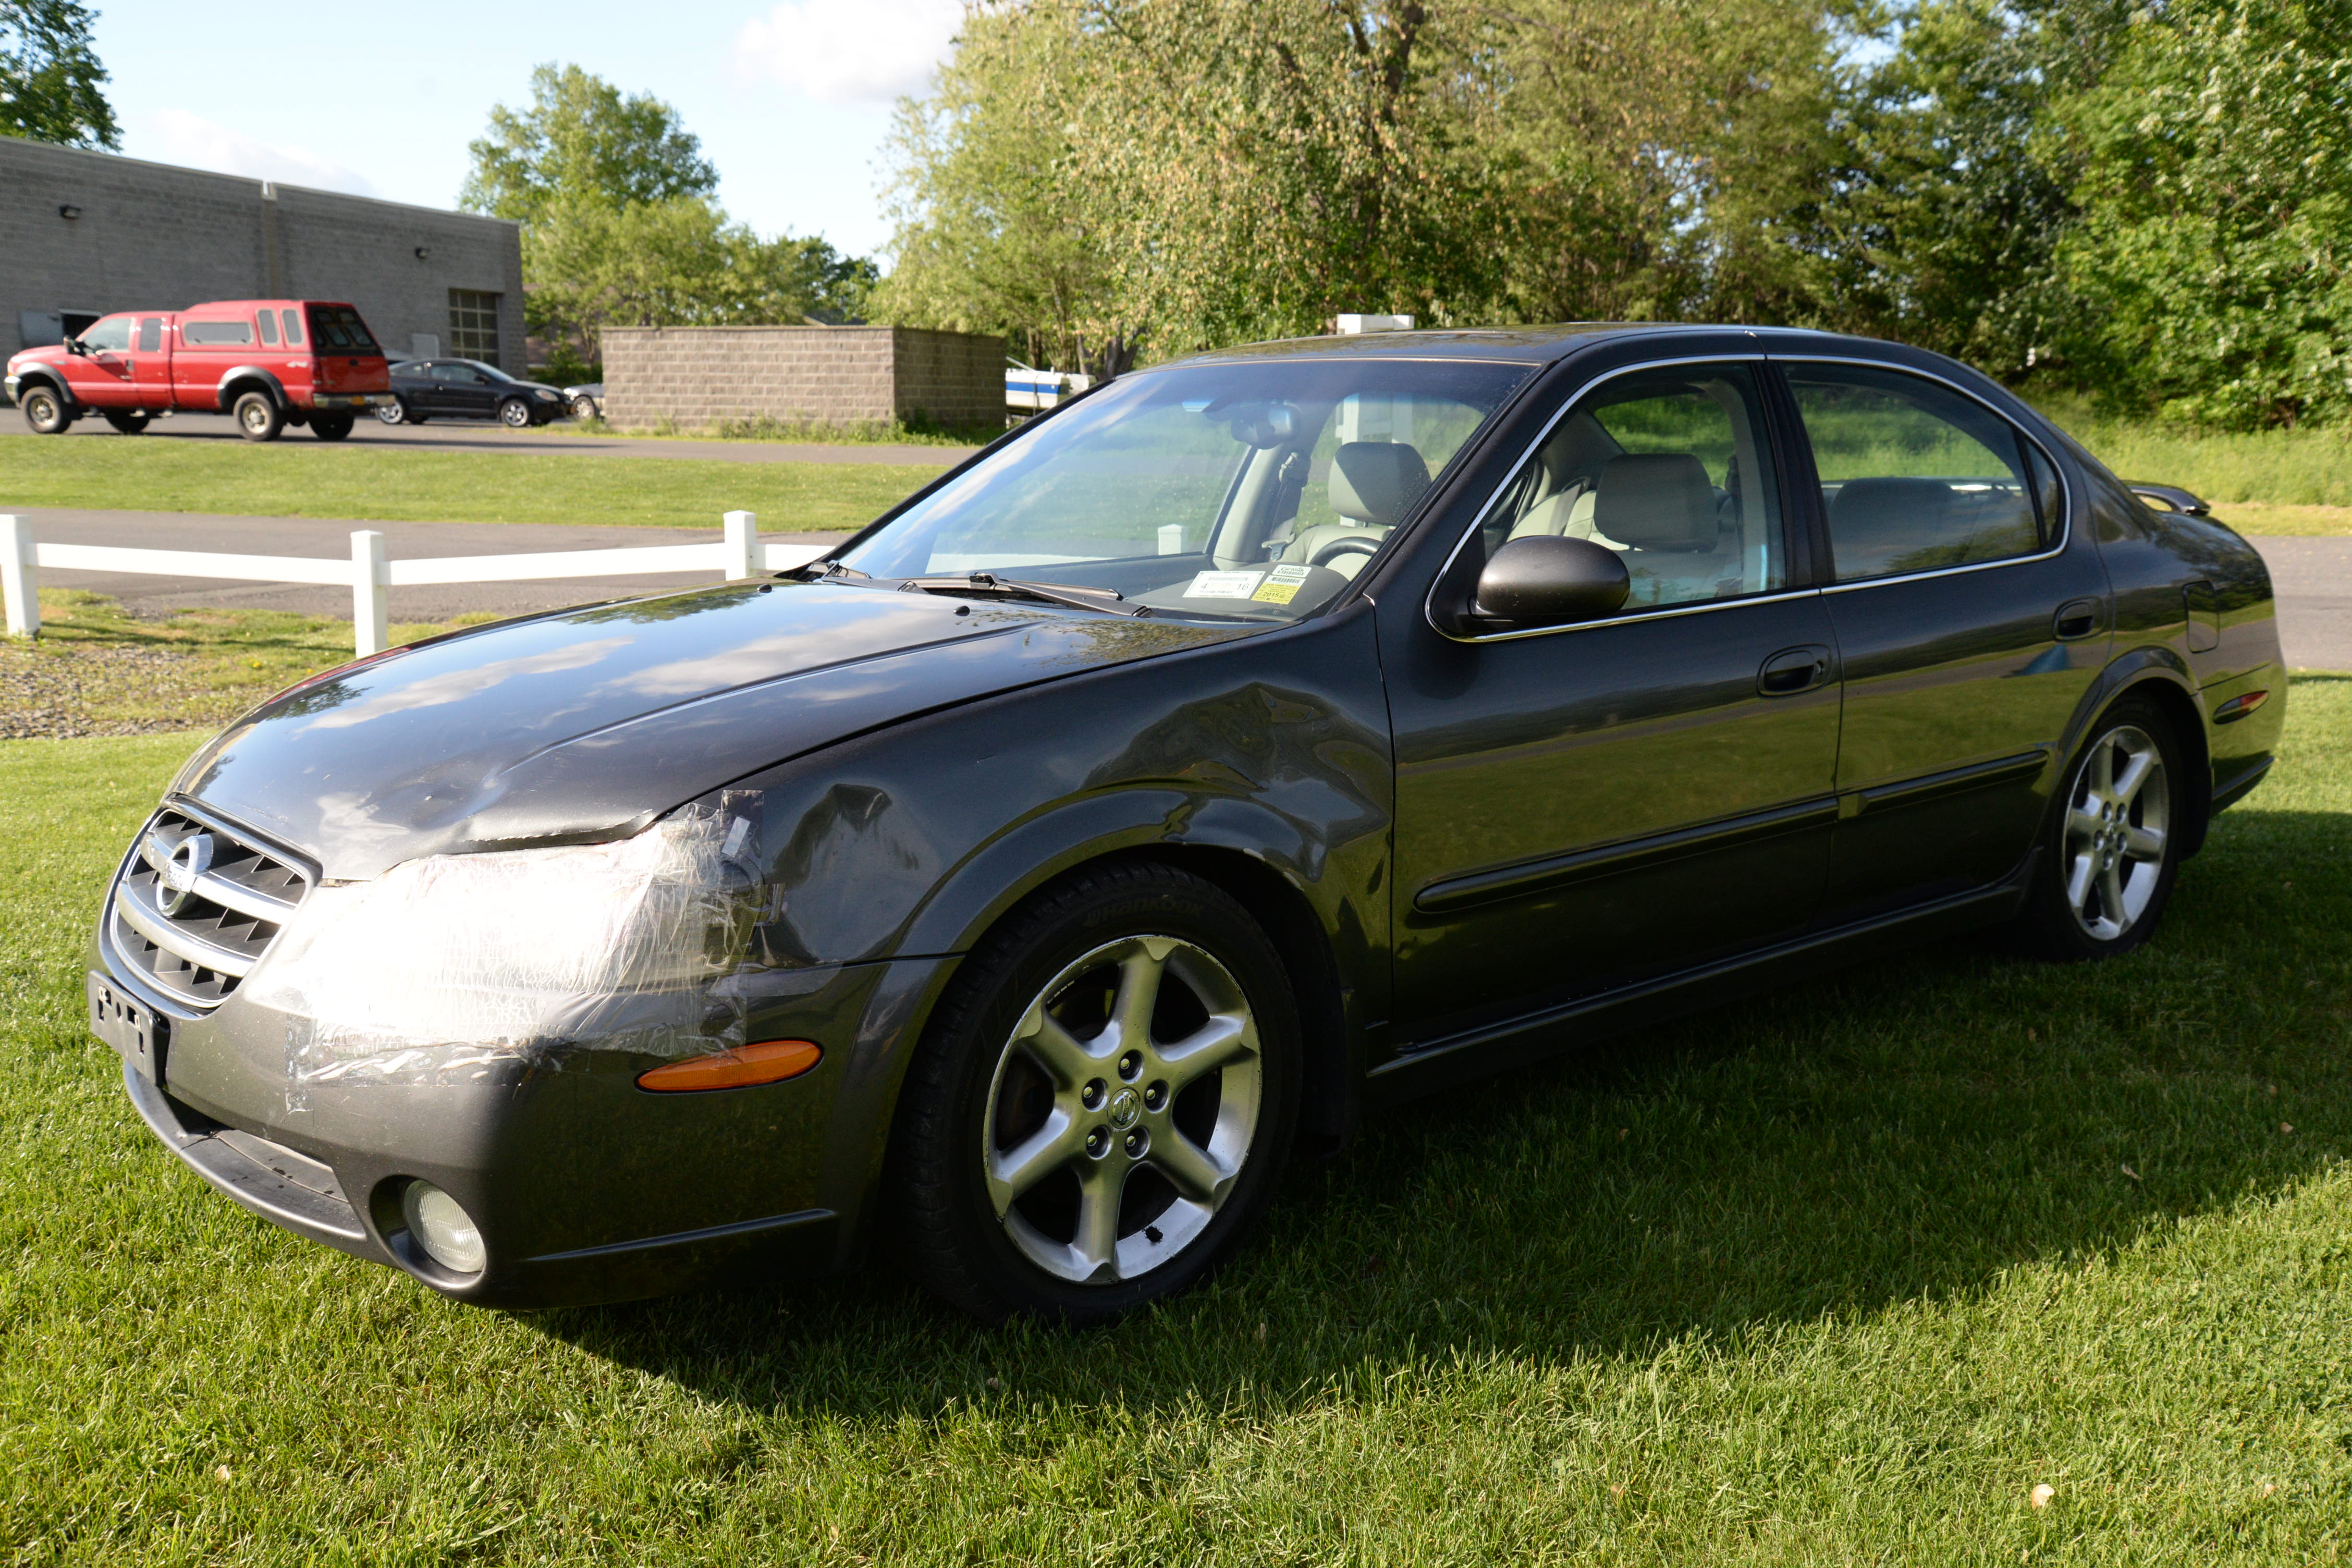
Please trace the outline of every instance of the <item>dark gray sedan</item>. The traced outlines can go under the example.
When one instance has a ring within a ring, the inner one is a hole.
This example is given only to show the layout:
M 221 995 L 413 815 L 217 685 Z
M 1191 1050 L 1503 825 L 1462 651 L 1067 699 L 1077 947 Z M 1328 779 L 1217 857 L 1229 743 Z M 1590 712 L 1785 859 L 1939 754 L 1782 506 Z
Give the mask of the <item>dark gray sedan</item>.
M 473 628 L 341 668 L 275 696 L 193 756 L 121 861 L 89 957 L 90 1015 L 148 1123 L 205 1181 L 278 1224 L 481 1304 L 587 1302 L 844 1265 L 872 1244 L 970 1311 L 1097 1321 L 1192 1284 L 1241 1244 L 1292 1151 L 1334 1148 L 1367 1109 L 1906 943 L 1994 925 L 2053 959 L 2104 958 L 2147 941 L 2214 815 L 2255 788 L 2279 744 L 2286 689 L 2262 561 L 2220 523 L 2152 507 L 2000 385 L 1948 360 L 1895 345 L 1796 331 L 1648 327 L 1413 333 L 1257 345 L 1121 376 L 1011 433 L 808 569 Z

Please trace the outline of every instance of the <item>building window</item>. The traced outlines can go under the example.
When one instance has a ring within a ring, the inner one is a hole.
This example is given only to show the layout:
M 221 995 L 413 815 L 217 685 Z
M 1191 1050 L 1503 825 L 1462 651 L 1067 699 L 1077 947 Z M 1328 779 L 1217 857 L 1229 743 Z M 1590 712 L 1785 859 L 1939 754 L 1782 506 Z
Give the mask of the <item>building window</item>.
M 453 289 L 449 290 L 450 352 L 454 356 L 468 358 L 494 365 L 499 364 L 499 307 L 500 297 L 498 293 Z

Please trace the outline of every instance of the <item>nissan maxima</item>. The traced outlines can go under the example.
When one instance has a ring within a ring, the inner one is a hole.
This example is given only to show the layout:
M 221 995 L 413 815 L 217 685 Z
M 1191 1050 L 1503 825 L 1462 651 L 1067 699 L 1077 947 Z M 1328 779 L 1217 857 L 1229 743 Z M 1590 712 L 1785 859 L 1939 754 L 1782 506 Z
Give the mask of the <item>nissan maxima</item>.
M 1259 344 L 1122 375 L 1023 426 L 803 570 L 509 620 L 362 659 L 278 694 L 193 755 L 120 863 L 88 963 L 90 1016 L 148 1125 L 204 1180 L 274 1223 L 471 1302 L 517 1307 L 604 1300 L 835 1268 L 877 1251 L 973 1314 L 1097 1321 L 1190 1286 L 1241 1247 L 1291 1154 L 1335 1148 L 1368 1110 L 1889 948 L 1993 926 L 2054 960 L 2098 960 L 2146 942 L 2215 815 L 2256 787 L 2279 744 L 2286 688 L 2263 563 L 2221 524 L 2150 507 L 2026 404 L 1957 363 L 1902 346 L 1802 331 L 1640 326 L 1407 333 Z

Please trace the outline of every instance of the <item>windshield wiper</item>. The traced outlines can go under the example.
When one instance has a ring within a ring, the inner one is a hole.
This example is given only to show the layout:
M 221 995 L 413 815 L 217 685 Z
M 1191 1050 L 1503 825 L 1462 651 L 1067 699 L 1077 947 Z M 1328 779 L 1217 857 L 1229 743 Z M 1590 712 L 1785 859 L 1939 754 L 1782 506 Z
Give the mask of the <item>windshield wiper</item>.
M 965 575 L 912 577 L 902 580 L 899 585 L 905 591 L 1001 593 L 1012 596 L 1030 598 L 1067 606 L 1142 617 L 1152 614 L 1149 606 L 1130 606 L 1124 603 L 1124 595 L 1113 590 L 1066 586 L 1002 577 L 987 572 L 976 572 Z
M 803 581 L 818 582 L 836 577 L 864 580 L 870 579 L 870 574 L 849 567 L 835 559 L 813 563 L 775 574 L 780 577 L 793 577 Z

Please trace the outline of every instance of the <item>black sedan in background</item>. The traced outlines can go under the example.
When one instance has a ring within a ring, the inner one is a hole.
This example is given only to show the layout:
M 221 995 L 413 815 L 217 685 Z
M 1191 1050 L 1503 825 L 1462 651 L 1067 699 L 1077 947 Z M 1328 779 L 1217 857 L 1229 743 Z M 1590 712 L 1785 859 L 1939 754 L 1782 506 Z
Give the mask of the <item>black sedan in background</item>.
M 495 420 L 511 428 L 525 428 L 568 416 L 571 408 L 562 391 L 544 384 L 516 379 L 496 366 L 465 358 L 398 361 L 390 367 L 394 405 L 377 409 L 378 419 L 388 425 L 422 424 L 432 418 Z
M 90 1014 L 150 1126 L 201 1176 L 275 1223 L 478 1304 L 581 1303 L 841 1266 L 877 1250 L 971 1312 L 1097 1321 L 1192 1285 L 1243 1242 L 1292 1149 L 1330 1150 L 1369 1109 L 1895 947 L 1992 926 L 2053 960 L 2098 960 L 2146 942 L 2214 816 L 2257 786 L 2279 745 L 2287 688 L 2262 560 L 2223 525 L 2147 504 L 2067 437 L 1986 376 L 1918 349 L 1805 331 L 1642 325 L 1387 334 L 1254 345 L 1127 374 L 1041 414 L 807 568 L 467 629 L 329 671 L 274 697 L 194 755 L 121 862 L 89 956 Z

